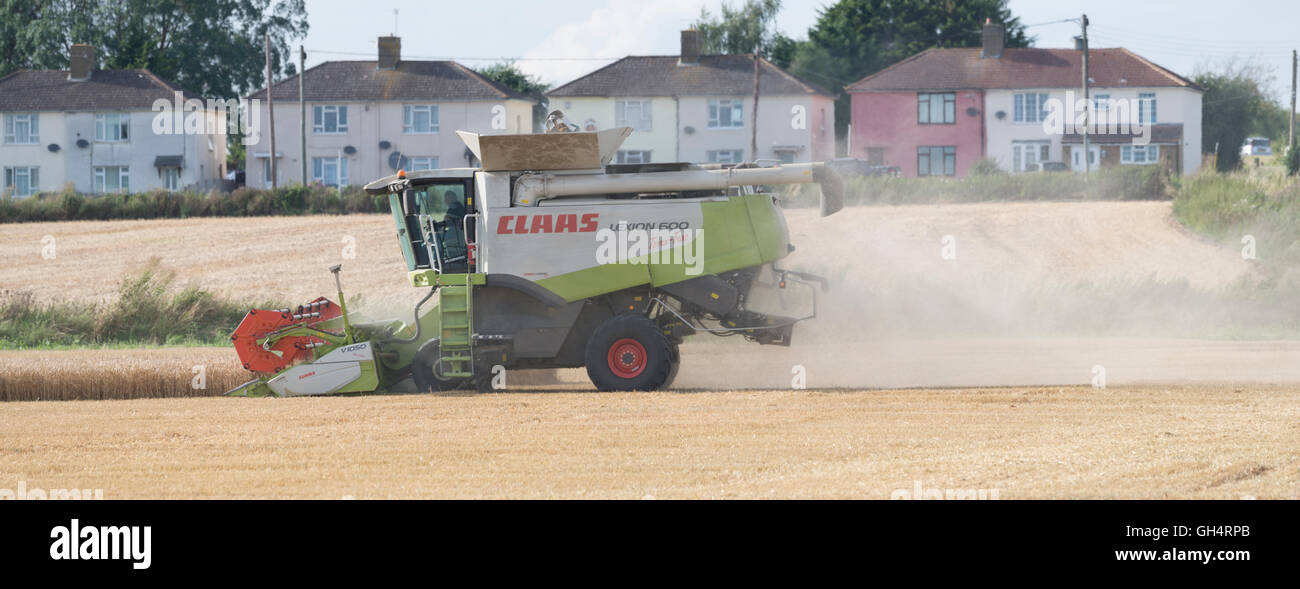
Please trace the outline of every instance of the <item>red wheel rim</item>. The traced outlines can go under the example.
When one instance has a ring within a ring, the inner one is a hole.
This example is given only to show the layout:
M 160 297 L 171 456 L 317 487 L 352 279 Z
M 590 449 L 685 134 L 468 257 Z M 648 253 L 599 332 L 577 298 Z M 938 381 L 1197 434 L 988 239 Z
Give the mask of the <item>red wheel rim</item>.
M 617 341 L 610 346 L 607 357 L 607 362 L 610 369 L 616 376 L 627 379 L 634 378 L 643 372 L 646 366 L 646 348 L 635 339 L 625 338 Z

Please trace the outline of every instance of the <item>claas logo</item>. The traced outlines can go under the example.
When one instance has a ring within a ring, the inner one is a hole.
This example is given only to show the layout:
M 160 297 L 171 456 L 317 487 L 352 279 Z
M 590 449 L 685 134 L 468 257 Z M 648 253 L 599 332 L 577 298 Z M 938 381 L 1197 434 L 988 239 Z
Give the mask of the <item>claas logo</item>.
M 596 232 L 598 224 L 598 213 L 588 213 L 580 216 L 576 214 L 563 214 L 553 215 L 549 214 L 523 215 L 504 215 L 499 219 L 496 234 L 574 233 Z

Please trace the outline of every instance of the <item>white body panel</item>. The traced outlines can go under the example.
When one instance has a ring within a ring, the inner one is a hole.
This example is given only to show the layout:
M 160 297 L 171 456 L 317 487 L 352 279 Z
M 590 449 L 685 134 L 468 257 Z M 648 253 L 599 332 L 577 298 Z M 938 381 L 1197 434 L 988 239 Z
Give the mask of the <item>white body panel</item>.
M 373 351 L 369 342 L 342 347 L 326 355 L 316 362 L 295 366 L 267 382 L 268 386 L 279 396 L 299 396 L 332 394 L 361 377 L 363 362 L 373 362 Z

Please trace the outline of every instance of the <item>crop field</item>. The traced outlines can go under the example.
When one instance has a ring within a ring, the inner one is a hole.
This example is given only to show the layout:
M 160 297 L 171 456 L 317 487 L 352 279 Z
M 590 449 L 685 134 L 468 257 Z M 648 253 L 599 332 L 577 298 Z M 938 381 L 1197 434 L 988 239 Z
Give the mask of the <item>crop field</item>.
M 1039 387 L 966 389 L 702 391 L 671 393 L 600 394 L 547 387 L 512 393 L 292 399 L 161 399 L 73 402 L 19 402 L 0 405 L 0 488 L 102 489 L 104 498 L 769 498 L 890 498 L 898 493 L 984 490 L 1001 498 L 1296 498 L 1300 485 L 1300 385 L 1221 386 Z
M 733 498 L 888 498 L 900 494 L 982 491 L 1004 498 L 1297 498 L 1300 487 L 1300 344 L 1286 318 L 1295 316 L 1293 300 L 1246 296 L 1261 266 L 1179 227 L 1166 202 L 1079 202 L 861 207 L 822 220 L 806 209 L 789 212 L 792 242 L 799 248 L 784 265 L 825 274 L 833 283 L 819 301 L 818 317 L 799 327 L 790 348 L 762 347 L 732 339 L 695 338 L 683 346 L 683 365 L 671 392 L 603 395 L 594 391 L 581 369 L 508 373 L 508 391 L 485 394 L 423 394 L 297 399 L 213 398 L 249 378 L 230 347 L 0 351 L 0 478 L 0 488 L 103 489 L 105 498 L 433 498 Z M 0 238 L 9 255 L 0 264 L 0 290 L 30 292 L 39 300 L 106 301 L 123 275 L 154 257 L 183 282 L 241 300 L 305 301 L 334 291 L 327 267 L 342 261 L 344 288 L 367 315 L 405 317 L 421 293 L 407 286 L 387 215 L 9 224 Z M 956 259 L 938 255 L 951 236 Z M 801 370 L 808 389 L 796 389 L 791 375 Z M 57 255 L 42 256 L 50 236 Z

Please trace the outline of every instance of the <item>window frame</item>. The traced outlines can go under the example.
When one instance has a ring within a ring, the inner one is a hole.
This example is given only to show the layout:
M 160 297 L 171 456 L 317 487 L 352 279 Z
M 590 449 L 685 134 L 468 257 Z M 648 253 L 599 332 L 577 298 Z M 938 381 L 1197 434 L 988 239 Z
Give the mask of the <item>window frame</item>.
M 439 107 L 435 104 L 407 104 L 403 106 L 403 134 L 414 135 L 425 135 L 438 134 L 440 131 L 439 120 Z M 416 110 L 421 111 L 428 115 L 428 124 L 425 130 L 417 130 L 414 125 Z
M 652 150 L 618 150 L 615 155 L 615 163 L 620 164 L 645 164 L 652 163 Z M 637 161 L 629 161 L 628 155 L 634 154 L 638 154 Z
M 745 129 L 744 118 L 744 99 L 708 99 L 708 112 L 707 129 Z M 727 103 L 729 112 L 728 119 L 731 124 L 722 126 L 723 103 Z
M 628 126 L 637 131 L 646 132 L 653 130 L 653 104 L 651 99 L 615 99 L 615 126 L 619 127 Z M 637 116 L 635 120 L 629 119 L 627 110 L 630 105 L 636 105 Z
M 407 156 L 408 165 L 406 169 L 409 172 L 414 171 L 433 170 L 439 168 L 439 156 Z M 415 165 L 417 161 L 423 161 L 425 165 L 421 166 Z
M 3 183 L 0 187 L 0 192 L 6 192 L 13 188 L 12 196 L 19 198 L 25 198 L 34 196 L 40 193 L 39 181 L 39 166 L 7 166 L 3 168 Z M 20 170 L 25 172 L 27 184 L 27 192 L 18 191 L 18 178 Z
M 108 112 L 95 113 L 95 143 L 125 143 L 130 142 L 130 113 Z M 110 124 L 110 117 L 114 120 Z M 110 129 L 116 133 L 109 133 Z
M 1013 95 L 1013 122 L 1020 124 L 1040 124 L 1046 119 L 1047 111 L 1045 104 L 1050 98 L 1050 93 L 1044 92 L 1018 92 Z M 1027 97 L 1033 96 L 1035 103 L 1038 108 L 1036 110 L 1037 114 L 1032 120 L 1027 117 L 1030 112 L 1027 102 Z
M 722 149 L 718 150 L 706 150 L 706 159 L 707 163 L 736 164 L 742 163 L 745 161 L 743 149 Z M 720 153 L 727 153 L 732 159 L 728 161 L 722 161 L 716 158 Z
M 93 186 L 97 194 L 123 193 L 130 193 L 130 170 L 129 166 L 95 166 L 92 172 L 93 182 Z M 117 170 L 116 179 L 117 187 L 110 191 L 108 184 L 108 180 L 110 176 L 110 170 Z
M 1160 152 L 1159 145 L 1155 144 L 1149 144 L 1144 146 L 1138 145 L 1128 144 L 1121 146 L 1120 163 L 1123 165 L 1154 165 L 1160 163 Z M 1142 153 L 1143 160 L 1139 162 L 1135 156 L 1139 149 Z
M 5 113 L 3 123 L 3 140 L 6 145 L 39 145 L 40 141 L 39 134 L 39 113 Z M 20 117 L 26 125 L 26 141 L 19 141 L 17 129 Z
M 313 105 L 312 110 L 313 122 L 312 129 L 313 135 L 347 135 L 349 131 L 348 105 Z M 327 130 L 326 115 L 331 112 L 334 114 L 335 130 L 331 131 Z
M 956 124 L 955 100 L 956 92 L 918 92 L 917 97 L 917 121 L 919 125 L 929 125 Z M 942 120 L 935 122 L 933 118 L 936 101 L 935 97 L 939 98 L 938 102 Z
M 917 146 L 917 177 L 933 176 L 938 177 L 956 177 L 956 146 Z M 934 151 L 938 149 L 944 170 L 944 174 L 932 174 Z M 927 173 L 921 174 L 921 164 L 923 157 L 926 164 Z
M 1137 120 L 1138 124 L 1155 124 L 1157 121 L 1158 110 L 1157 105 L 1157 97 L 1155 92 L 1139 92 L 1137 101 L 1138 107 Z
M 336 157 L 312 157 L 312 181 L 320 183 L 326 186 L 335 187 L 342 187 L 350 185 L 348 159 Z M 333 184 L 326 182 L 326 166 L 331 165 L 336 166 L 336 183 Z

